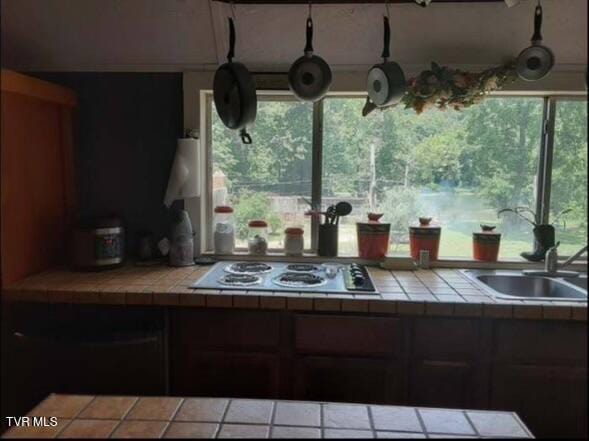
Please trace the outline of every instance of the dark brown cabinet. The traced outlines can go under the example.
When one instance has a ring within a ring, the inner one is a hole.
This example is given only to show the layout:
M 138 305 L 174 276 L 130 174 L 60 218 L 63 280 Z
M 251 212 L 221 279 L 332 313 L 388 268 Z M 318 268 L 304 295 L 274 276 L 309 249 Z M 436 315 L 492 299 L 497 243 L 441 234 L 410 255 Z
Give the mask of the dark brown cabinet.
M 403 325 L 401 320 L 392 318 L 333 315 L 297 314 L 294 318 L 294 350 L 295 354 L 294 383 L 294 397 L 301 400 L 344 401 L 374 403 L 403 403 L 405 398 L 404 388 L 405 384 L 403 366 L 401 361 L 403 350 Z
M 192 352 L 188 351 L 180 358 L 176 353 L 175 360 L 172 364 L 171 391 L 172 395 L 187 396 L 247 397 L 264 398 L 279 398 L 279 385 L 280 380 L 279 361 L 276 356 L 269 354 L 228 353 L 210 352 Z
M 495 409 L 515 411 L 537 437 L 587 437 L 587 328 L 585 323 L 565 322 L 502 321 L 495 324 L 493 345 L 494 351 L 491 384 L 491 407 Z
M 51 393 L 142 395 L 162 395 L 166 393 L 167 366 L 165 358 L 164 319 L 162 310 L 150 308 L 107 307 L 30 304 L 16 304 L 10 306 L 3 323 L 3 348 L 5 356 L 2 360 L 2 413 L 10 411 L 9 415 L 23 415 L 34 405 Z
M 170 385 L 172 395 L 217 396 L 271 398 L 281 398 L 281 342 L 283 338 L 281 330 L 282 319 L 280 313 L 264 311 L 202 310 L 176 308 L 170 311 Z
M 505 365 L 495 367 L 492 382 L 492 392 L 491 402 L 494 409 L 515 411 L 537 437 L 552 437 L 556 438 L 581 437 L 587 438 L 587 369 L 578 367 L 544 366 Z
M 331 401 L 376 403 L 403 403 L 403 390 L 404 382 L 402 370 L 399 366 L 387 360 L 377 360 L 327 357 L 301 357 L 296 360 L 295 367 L 294 398 L 302 400 Z
M 432 407 L 465 408 L 474 408 L 478 398 L 476 392 L 475 381 L 477 373 L 474 365 L 468 362 L 458 361 L 421 360 L 412 363 L 410 369 L 410 395 L 409 404 Z
M 299 314 L 294 316 L 294 341 L 295 351 L 300 354 L 310 354 L 386 358 L 398 356 L 402 353 L 402 323 L 400 319 L 380 317 L 347 316 L 331 315 Z
M 482 361 L 481 347 L 483 343 L 482 325 L 480 320 L 436 318 L 420 318 L 411 321 L 412 350 L 410 356 L 409 383 L 409 403 L 415 405 L 456 408 L 473 408 L 484 407 L 486 390 L 480 386 L 484 383 L 485 371 Z
M 3 386 L 11 377 L 24 381 L 26 386 L 12 387 L 12 394 L 22 390 L 27 399 L 14 398 L 10 403 L 33 404 L 51 392 L 125 394 L 166 394 L 189 396 L 217 396 L 373 403 L 458 408 L 498 409 L 517 412 L 537 437 L 559 436 L 582 437 L 587 435 L 587 323 L 567 321 L 502 320 L 430 317 L 396 317 L 338 313 L 297 313 L 283 311 L 171 308 L 64 307 L 56 305 L 37 305 L 28 309 L 11 311 L 9 323 L 3 333 L 12 362 L 3 364 Z M 3 390 L 3 404 L 7 396 Z

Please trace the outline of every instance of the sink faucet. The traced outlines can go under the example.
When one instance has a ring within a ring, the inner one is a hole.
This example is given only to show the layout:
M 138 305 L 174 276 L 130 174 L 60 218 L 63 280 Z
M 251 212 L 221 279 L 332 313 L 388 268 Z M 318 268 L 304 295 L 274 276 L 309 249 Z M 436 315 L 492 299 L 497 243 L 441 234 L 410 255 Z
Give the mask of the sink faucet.
M 558 256 L 557 249 L 561 242 L 558 242 L 546 252 L 545 261 L 545 266 L 544 270 L 524 270 L 523 273 L 527 275 L 545 276 L 552 277 L 577 277 L 580 272 L 570 271 L 561 271 L 575 261 L 580 256 L 587 251 L 588 246 L 586 245 L 560 265 L 558 265 Z
M 570 257 L 564 262 L 560 265 L 560 268 L 564 268 L 568 266 L 576 260 L 584 253 L 588 250 L 588 245 L 586 245 L 578 251 L 572 256 Z

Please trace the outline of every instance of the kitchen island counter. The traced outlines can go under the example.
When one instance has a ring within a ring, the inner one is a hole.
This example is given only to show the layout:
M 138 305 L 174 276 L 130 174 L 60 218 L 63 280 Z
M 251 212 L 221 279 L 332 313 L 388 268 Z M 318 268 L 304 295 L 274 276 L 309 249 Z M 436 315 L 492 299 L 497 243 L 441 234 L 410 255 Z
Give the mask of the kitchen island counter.
M 127 305 L 157 305 L 219 308 L 368 313 L 419 316 L 487 317 L 497 319 L 514 318 L 518 319 L 587 321 L 587 302 L 578 302 L 499 299 L 480 288 L 457 269 L 442 268 L 429 270 L 387 270 L 373 267 L 369 269 L 379 294 L 341 294 L 224 290 L 195 290 L 188 287 L 210 270 L 210 266 L 197 266 L 181 268 L 173 268 L 163 265 L 144 267 L 129 264 L 121 268 L 102 272 L 76 272 L 65 269 L 50 270 L 31 276 L 3 289 L 2 301 L 61 303 Z
M 485 437 L 534 438 L 515 413 L 510 412 L 409 407 L 298 401 L 253 400 L 247 399 L 68 395 L 52 394 L 30 411 L 28 417 L 47 417 L 47 427 L 12 427 L 4 434 L 3 438 L 72 438 L 310 438 L 480 438 Z

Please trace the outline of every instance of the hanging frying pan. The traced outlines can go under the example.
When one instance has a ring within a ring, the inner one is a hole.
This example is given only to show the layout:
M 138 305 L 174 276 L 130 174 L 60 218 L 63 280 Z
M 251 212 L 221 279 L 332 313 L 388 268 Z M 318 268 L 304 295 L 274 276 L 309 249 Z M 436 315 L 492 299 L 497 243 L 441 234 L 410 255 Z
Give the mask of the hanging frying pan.
M 406 91 L 406 82 L 404 73 L 399 64 L 388 60 L 390 53 L 390 28 L 388 16 L 384 16 L 384 45 L 382 53 L 383 63 L 375 65 L 370 69 L 367 79 L 367 89 L 369 98 L 372 103 L 378 107 L 383 107 L 399 103 Z
M 310 15 L 306 22 L 306 45 L 304 49 L 304 55 L 296 60 L 290 68 L 288 75 L 289 87 L 296 97 L 304 101 L 316 101 L 322 98 L 328 92 L 332 79 L 332 74 L 328 65 L 321 57 L 314 55 L 312 43 L 313 35 L 313 22 Z
M 240 136 L 244 144 L 251 144 L 252 140 L 245 127 L 255 121 L 257 107 L 257 101 L 255 83 L 252 76 L 243 64 L 233 61 L 235 44 L 235 30 L 233 20 L 229 17 L 229 51 L 227 57 L 228 62 L 220 66 L 215 73 L 213 87 L 214 102 L 218 115 L 225 126 L 234 130 L 240 130 Z
M 542 45 L 542 37 L 541 33 L 542 19 L 542 7 L 539 3 L 535 8 L 534 25 L 534 33 L 532 37 L 532 45 L 522 51 L 519 55 L 516 62 L 516 72 L 521 79 L 528 81 L 533 81 L 540 80 L 548 74 L 554 65 L 554 56 L 551 50 L 547 47 Z

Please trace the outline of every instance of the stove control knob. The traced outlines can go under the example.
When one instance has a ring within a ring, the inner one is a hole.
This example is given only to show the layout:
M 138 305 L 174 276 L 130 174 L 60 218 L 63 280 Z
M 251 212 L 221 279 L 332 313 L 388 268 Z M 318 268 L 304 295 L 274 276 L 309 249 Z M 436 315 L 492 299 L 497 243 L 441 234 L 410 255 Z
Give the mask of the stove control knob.
M 353 281 L 354 279 L 354 283 L 356 286 L 361 285 L 363 284 L 365 279 L 363 275 L 359 274 L 361 275 L 355 275 Z

